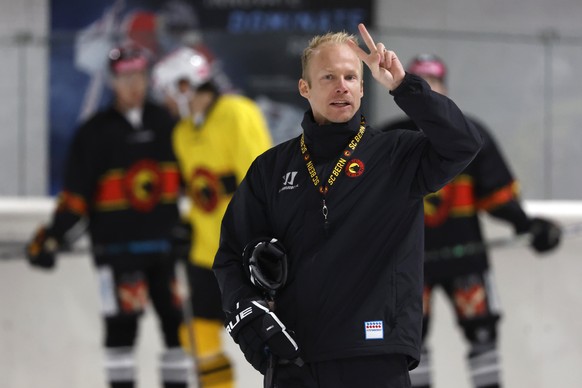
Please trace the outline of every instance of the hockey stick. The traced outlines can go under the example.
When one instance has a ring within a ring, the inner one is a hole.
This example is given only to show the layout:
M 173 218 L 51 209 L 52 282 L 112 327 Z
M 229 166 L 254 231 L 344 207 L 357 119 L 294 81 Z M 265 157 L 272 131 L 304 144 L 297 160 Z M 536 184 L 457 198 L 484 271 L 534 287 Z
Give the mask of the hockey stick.
M 92 247 L 85 246 L 77 247 L 73 247 L 66 245 L 59 250 L 56 254 L 75 255 L 85 255 L 89 254 L 100 255 L 137 254 L 157 253 L 170 252 L 172 246 L 170 241 L 165 239 L 157 239 L 153 240 L 144 240 L 130 241 L 121 243 L 97 244 Z M 27 242 L 9 240 L 7 241 L 0 241 L 0 260 L 21 259 L 26 257 L 26 250 Z
M 192 369 L 196 385 L 194 386 L 198 388 L 202 387 L 201 375 L 196 350 L 196 345 L 194 329 L 192 323 L 194 319 L 194 315 L 191 302 L 193 296 L 190 286 L 190 275 L 188 269 L 188 262 L 184 260 L 180 260 L 182 264 L 178 273 L 178 282 L 183 285 L 185 284 L 188 291 L 182 302 L 183 318 L 183 323 L 186 327 L 188 339 L 188 346 L 191 348 L 189 353 L 192 363 Z M 185 260 L 189 260 L 188 256 Z
M 528 233 L 509 237 L 496 238 L 485 241 L 454 245 L 426 252 L 425 255 L 425 261 L 433 261 L 460 258 L 485 252 L 491 249 L 507 248 L 527 245 L 531 242 L 531 237 Z M 561 239 L 576 237 L 582 233 L 582 222 L 569 224 L 561 227 L 562 234 Z
M 20 260 L 26 257 L 26 252 L 27 242 L 17 241 L 13 241 L 9 240 L 7 241 L 0 241 L 0 261 Z M 92 250 L 87 247 L 69 247 L 60 249 L 57 254 L 71 255 L 76 254 L 81 254 L 83 255 L 92 253 Z

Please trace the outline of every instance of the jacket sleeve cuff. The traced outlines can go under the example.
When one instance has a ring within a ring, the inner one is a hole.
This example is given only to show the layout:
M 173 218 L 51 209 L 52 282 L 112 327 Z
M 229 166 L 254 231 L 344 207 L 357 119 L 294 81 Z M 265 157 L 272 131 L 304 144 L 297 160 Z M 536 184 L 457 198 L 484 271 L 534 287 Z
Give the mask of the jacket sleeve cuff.
M 420 77 L 410 73 L 406 72 L 405 76 L 399 86 L 393 90 L 390 91 L 390 94 L 395 97 L 405 94 L 411 94 L 427 92 L 431 87 Z

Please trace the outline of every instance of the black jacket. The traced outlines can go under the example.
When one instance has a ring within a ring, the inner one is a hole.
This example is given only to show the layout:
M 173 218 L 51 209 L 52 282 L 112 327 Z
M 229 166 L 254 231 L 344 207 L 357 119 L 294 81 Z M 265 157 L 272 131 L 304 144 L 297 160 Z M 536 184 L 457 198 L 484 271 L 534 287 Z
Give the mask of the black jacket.
M 248 241 L 261 236 L 277 237 L 287 249 L 290 265 L 287 286 L 278 294 L 276 314 L 295 334 L 305 361 L 317 361 L 364 355 L 397 353 L 409 355 L 413 367 L 419 358 L 422 314 L 423 196 L 442 187 L 467 165 L 478 151 L 481 143 L 481 138 L 450 99 L 432 92 L 421 78 L 407 74 L 405 80 L 393 93 L 396 103 L 410 116 L 422 124 L 425 132 L 401 131 L 381 132 L 367 126 L 364 136 L 326 197 L 329 213 L 329 227 L 325 230 L 322 212 L 322 197 L 312 182 L 300 149 L 300 138 L 296 138 L 272 148 L 256 159 L 233 198 L 223 220 L 220 246 L 213 266 L 222 292 L 224 311 L 231 311 L 237 301 L 260 295 L 245 277 L 241 264 L 241 252 Z M 347 123 L 318 126 L 308 111 L 302 124 L 308 149 L 322 178 L 326 180 L 346 146 L 358 131 L 360 124 L 360 113 Z M 361 172 L 347 171 L 356 162 Z

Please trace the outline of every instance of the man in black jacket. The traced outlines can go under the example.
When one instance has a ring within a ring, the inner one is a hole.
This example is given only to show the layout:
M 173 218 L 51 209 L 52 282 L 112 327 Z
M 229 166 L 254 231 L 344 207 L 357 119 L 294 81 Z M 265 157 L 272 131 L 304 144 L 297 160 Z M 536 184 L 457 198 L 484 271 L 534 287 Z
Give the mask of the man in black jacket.
M 396 55 L 381 43 L 376 44 L 364 26 L 358 28 L 370 53 L 358 47 L 355 37 L 344 33 L 331 33 L 313 38 L 302 57 L 303 73 L 298 89 L 312 107 L 304 116 L 301 136 L 270 149 L 255 160 L 230 204 L 223 220 L 220 245 L 213 267 L 221 289 L 228 330 L 255 368 L 264 373 L 267 368 L 267 353 L 278 356 L 276 387 L 410 387 L 408 369 L 416 366 L 420 356 L 422 310 L 423 196 L 441 188 L 466 166 L 479 150 L 481 138 L 450 99 L 433 92 L 421 78 L 406 73 Z M 285 247 L 289 265 L 286 286 L 278 291 L 276 314 L 268 308 L 261 293 L 246 277 L 240 254 L 249 242 L 272 237 Z M 363 95 L 363 62 L 368 66 L 374 78 L 393 95 L 397 104 L 423 128 L 423 132 L 403 131 L 381 132 L 369 127 L 360 111 L 360 102 Z

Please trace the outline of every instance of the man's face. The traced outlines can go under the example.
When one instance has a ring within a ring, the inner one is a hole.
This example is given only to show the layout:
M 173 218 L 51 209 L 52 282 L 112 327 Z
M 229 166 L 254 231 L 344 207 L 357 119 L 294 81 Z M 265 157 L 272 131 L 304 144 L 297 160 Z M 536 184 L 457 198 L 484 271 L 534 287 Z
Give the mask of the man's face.
M 113 87 L 116 97 L 117 104 L 124 110 L 142 106 L 147 93 L 147 76 L 145 71 L 129 71 L 117 74 L 113 78 Z
M 357 56 L 347 44 L 338 44 L 326 43 L 315 50 L 311 57 L 306 70 L 306 79 L 300 79 L 299 84 L 300 94 L 308 100 L 312 110 L 315 121 L 321 125 L 331 123 L 341 123 L 349 121 L 359 109 L 363 95 L 363 86 L 361 62 Z

